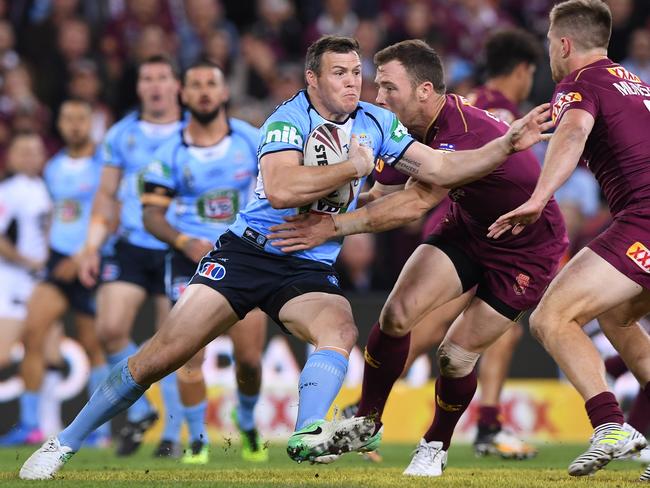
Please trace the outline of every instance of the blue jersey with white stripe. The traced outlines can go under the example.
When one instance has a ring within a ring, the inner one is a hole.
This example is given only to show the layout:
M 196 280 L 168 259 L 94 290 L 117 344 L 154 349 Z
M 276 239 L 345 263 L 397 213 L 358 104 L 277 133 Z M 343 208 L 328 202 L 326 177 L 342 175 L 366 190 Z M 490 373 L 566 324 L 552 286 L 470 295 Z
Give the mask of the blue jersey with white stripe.
M 258 150 L 258 159 L 269 153 L 293 150 L 303 152 L 305 143 L 313 129 L 324 123 L 334 123 L 322 117 L 312 105 L 305 90 L 301 90 L 291 99 L 278 106 L 260 130 L 260 140 Z M 360 102 L 357 108 L 345 122 L 335 123 L 350 136 L 356 135 L 360 144 L 371 147 L 376 158 L 380 158 L 387 164 L 393 165 L 401 157 L 413 140 L 406 129 L 392 112 L 368 103 Z M 263 235 L 270 234 L 269 227 L 284 222 L 283 217 L 296 214 L 299 209 L 273 209 L 265 196 L 261 171 L 257 183 L 255 198 L 251 202 L 238 216 L 230 230 L 241 237 L 247 227 Z M 335 261 L 340 249 L 340 243 L 329 241 L 313 249 L 295 252 L 294 256 L 330 264 Z M 357 187 L 353 201 L 348 208 L 348 212 L 355 208 L 360 189 L 363 185 L 364 178 Z M 264 246 L 265 251 L 276 254 L 283 254 L 281 250 L 272 246 L 267 241 Z
M 179 121 L 168 124 L 156 124 L 140 120 L 138 113 L 134 112 L 126 116 L 111 127 L 104 140 L 104 165 L 122 169 L 122 179 L 119 192 L 119 198 L 122 205 L 118 235 L 132 244 L 143 248 L 163 250 L 167 248 L 167 244 L 160 241 L 146 231 L 143 224 L 140 198 L 143 188 L 143 175 L 152 159 L 155 151 L 171 137 L 177 134 L 183 122 Z
M 259 130 L 245 122 L 235 119 L 229 119 L 230 132 L 215 146 L 202 147 L 188 144 L 182 131 L 178 131 L 174 138 L 161 146 L 156 152 L 144 176 L 145 184 L 164 187 L 168 195 L 174 198 L 175 208 L 167 217 L 170 223 L 174 228 L 187 235 L 214 241 L 233 223 L 239 210 L 245 207 L 252 197 L 258 168 L 256 153 L 259 136 Z
M 97 150 L 94 155 L 88 157 L 74 158 L 70 157 L 65 150 L 61 150 L 48 161 L 43 174 L 46 185 L 53 201 L 54 209 L 49 239 L 49 244 L 52 249 L 64 255 L 73 255 L 79 250 L 85 241 L 94 196 L 99 184 L 102 165 L 101 151 Z

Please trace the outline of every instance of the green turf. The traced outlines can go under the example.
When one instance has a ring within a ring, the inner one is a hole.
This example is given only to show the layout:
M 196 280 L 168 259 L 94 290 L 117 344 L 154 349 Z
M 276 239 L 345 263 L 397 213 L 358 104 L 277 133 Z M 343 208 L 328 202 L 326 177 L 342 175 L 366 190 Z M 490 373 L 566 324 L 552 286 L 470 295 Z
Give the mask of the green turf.
M 253 464 L 242 461 L 237 447 L 229 441 L 214 445 L 210 463 L 200 467 L 187 467 L 175 460 L 152 459 L 153 446 L 144 446 L 136 456 L 128 458 L 117 458 L 108 450 L 81 450 L 60 473 L 56 481 L 47 482 L 47 486 L 94 487 L 168 486 L 243 487 L 290 487 L 295 486 L 328 487 L 341 486 L 383 488 L 430 486 L 434 483 L 447 487 L 549 487 L 582 486 L 586 488 L 641 486 L 637 481 L 643 466 L 631 461 L 616 461 L 592 477 L 578 479 L 569 477 L 566 472 L 567 463 L 587 446 L 578 445 L 540 445 L 540 453 L 537 458 L 525 461 L 506 461 L 494 458 L 475 458 L 469 446 L 458 446 L 450 449 L 449 466 L 442 478 L 433 480 L 405 478 L 400 474 L 410 460 L 411 446 L 387 445 L 381 449 L 384 460 L 381 464 L 371 464 L 355 454 L 346 455 L 332 465 L 298 465 L 287 457 L 282 446 L 270 446 L 270 462 L 266 464 Z M 0 449 L 0 486 L 24 486 L 42 482 L 26 482 L 16 479 L 19 467 L 33 449 L 19 448 L 15 449 Z

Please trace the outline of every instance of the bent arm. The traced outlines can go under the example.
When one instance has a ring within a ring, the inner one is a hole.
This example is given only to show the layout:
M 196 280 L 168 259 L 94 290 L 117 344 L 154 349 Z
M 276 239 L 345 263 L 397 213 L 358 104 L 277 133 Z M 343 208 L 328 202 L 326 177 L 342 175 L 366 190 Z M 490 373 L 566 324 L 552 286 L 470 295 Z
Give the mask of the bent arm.
M 543 167 L 535 189 L 530 199 L 546 204 L 557 190 L 561 187 L 574 171 L 584 150 L 586 142 L 595 122 L 594 117 L 587 111 L 578 108 L 568 110 L 564 115 L 551 139 L 547 150 Z
M 178 231 L 170 225 L 166 218 L 166 214 L 168 206 L 157 204 L 146 203 L 147 194 L 142 195 L 143 209 L 143 222 L 145 229 L 155 237 L 161 241 L 176 247 L 177 241 L 182 240 L 183 234 Z
M 377 182 L 376 181 L 369 191 L 360 193 L 357 199 L 357 208 L 361 208 L 371 202 L 390 194 L 404 189 L 404 185 L 385 185 Z
M 359 233 L 376 233 L 400 227 L 419 218 L 445 198 L 449 190 L 420 182 L 407 185 L 406 189 L 388 194 L 369 203 L 364 207 L 353 212 L 333 216 L 336 235 L 341 236 Z
M 356 178 L 358 173 L 354 163 L 350 160 L 337 164 L 325 166 L 303 166 L 301 162 L 302 154 L 298 151 L 289 150 L 264 155 L 260 161 L 260 167 L 263 177 L 265 194 L 272 207 L 280 209 L 298 207 L 309 204 L 327 195 L 342 185 Z

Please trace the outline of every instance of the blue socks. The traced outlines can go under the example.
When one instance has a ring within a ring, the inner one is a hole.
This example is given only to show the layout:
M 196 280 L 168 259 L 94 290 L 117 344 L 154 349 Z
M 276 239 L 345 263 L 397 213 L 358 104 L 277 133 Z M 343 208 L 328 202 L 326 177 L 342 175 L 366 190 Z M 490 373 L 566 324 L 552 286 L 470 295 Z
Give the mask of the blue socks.
M 165 424 L 161 439 L 171 441 L 176 443 L 180 442 L 180 433 L 184 414 L 177 383 L 176 373 L 174 372 L 163 378 L 159 383 L 165 410 Z
M 31 391 L 25 390 L 20 398 L 20 424 L 30 430 L 35 429 L 39 427 L 39 418 L 38 413 L 40 397 L 40 393 Z
M 101 366 L 93 367 L 90 372 L 88 384 L 87 386 L 88 396 L 90 399 L 95 391 L 106 378 L 109 373 L 109 368 L 106 364 Z M 106 422 L 96 429 L 96 433 L 101 437 L 106 438 L 111 438 L 111 429 L 110 422 Z
M 128 368 L 126 357 L 112 369 L 108 377 L 101 383 L 88 402 L 69 426 L 60 433 L 58 437 L 61 444 L 69 447 L 74 451 L 78 451 L 85 438 L 95 429 L 129 407 L 143 395 L 147 389 L 135 382 Z
M 347 371 L 348 359 L 340 353 L 332 350 L 325 349 L 317 351 L 310 355 L 302 371 L 299 381 L 299 404 L 296 430 L 300 430 L 310 423 L 324 418 L 341 387 Z
M 205 428 L 205 419 L 207 407 L 207 401 L 202 402 L 193 406 L 183 408 L 184 412 L 184 416 L 188 426 L 190 440 L 190 444 L 195 441 L 200 441 L 207 444 L 208 440 L 207 430 Z
M 241 430 L 245 431 L 249 431 L 255 428 L 254 413 L 254 409 L 259 399 L 259 394 L 253 395 L 246 395 L 238 391 L 238 403 L 236 411 L 237 415 L 237 422 Z
M 127 412 L 127 419 L 132 422 L 139 422 L 148 416 L 153 412 L 153 408 L 144 394 Z M 116 353 L 107 355 L 107 360 L 109 368 L 112 369 L 117 364 L 131 356 L 137 352 L 138 348 L 135 343 L 131 342 L 123 349 Z

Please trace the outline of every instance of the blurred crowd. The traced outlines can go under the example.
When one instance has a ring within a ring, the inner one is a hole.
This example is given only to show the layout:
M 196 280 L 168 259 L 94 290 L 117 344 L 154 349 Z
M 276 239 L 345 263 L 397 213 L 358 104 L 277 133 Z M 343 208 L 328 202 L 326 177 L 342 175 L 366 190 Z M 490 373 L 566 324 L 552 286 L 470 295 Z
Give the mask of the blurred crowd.
M 50 155 L 61 146 L 53 123 L 62 101 L 71 96 L 88 100 L 93 104 L 93 138 L 99 142 L 113 122 L 135 107 L 137 100 L 134 89 L 137 63 L 160 52 L 174 57 L 182 68 L 203 57 L 223 66 L 231 89 L 230 113 L 259 126 L 277 104 L 290 97 L 303 86 L 303 59 L 307 45 L 325 33 L 355 36 L 361 44 L 364 80 L 363 99 L 373 101 L 375 92 L 373 54 L 386 45 L 409 37 L 427 40 L 443 56 L 449 90 L 465 95 L 484 80 L 482 49 L 485 37 L 499 27 L 519 26 L 537 35 L 544 44 L 551 0 L 0 0 L 0 178 L 5 172 L 5 153 L 13 134 L 26 130 L 40 133 Z M 380 236 L 354 236 L 346 241 L 339 264 L 347 288 L 360 291 L 389 289 L 407 256 L 421 240 L 421 222 Z M 646 0 L 608 0 L 615 21 L 609 56 L 650 83 L 650 3 Z M 580 246 L 608 220 L 593 181 L 586 179 L 565 191 L 564 203 L 575 248 Z M 546 58 L 538 65 L 530 105 L 547 101 L 554 90 Z

